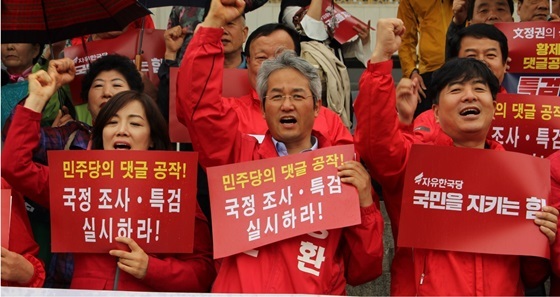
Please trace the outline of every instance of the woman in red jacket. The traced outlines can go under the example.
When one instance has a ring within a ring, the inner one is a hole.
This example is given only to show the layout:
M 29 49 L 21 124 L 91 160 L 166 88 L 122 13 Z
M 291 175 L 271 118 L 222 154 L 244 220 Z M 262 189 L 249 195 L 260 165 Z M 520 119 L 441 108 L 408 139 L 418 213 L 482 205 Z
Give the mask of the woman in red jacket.
M 195 238 L 193 254 L 147 254 L 132 238 L 118 237 L 116 240 L 129 246 L 130 251 L 113 250 L 108 254 L 94 254 L 78 253 L 74 254 L 75 265 L 71 288 L 84 289 L 113 289 L 137 291 L 162 291 L 203 292 L 208 291 L 215 276 L 215 271 L 212 259 L 211 240 L 207 220 L 198 208 L 195 223 Z M 153 100 L 143 93 L 132 91 L 125 91 L 116 95 L 103 106 L 94 125 L 92 135 L 92 149 L 169 150 L 170 143 L 167 127 Z M 40 111 L 46 101 L 55 91 L 57 87 L 71 80 L 75 72 L 74 64 L 70 59 L 52 60 L 48 72 L 41 71 L 30 76 L 30 94 L 24 106 L 18 106 L 13 119 L 13 125 L 8 134 L 4 147 L 3 158 L 11 168 L 2 168 L 7 176 L 13 176 L 7 171 L 15 171 L 21 173 L 38 185 L 37 194 L 48 192 L 49 182 L 49 168 L 31 161 L 32 150 L 38 143 Z M 122 271 L 116 285 L 114 284 L 117 267 Z M 17 189 L 17 180 L 11 183 Z

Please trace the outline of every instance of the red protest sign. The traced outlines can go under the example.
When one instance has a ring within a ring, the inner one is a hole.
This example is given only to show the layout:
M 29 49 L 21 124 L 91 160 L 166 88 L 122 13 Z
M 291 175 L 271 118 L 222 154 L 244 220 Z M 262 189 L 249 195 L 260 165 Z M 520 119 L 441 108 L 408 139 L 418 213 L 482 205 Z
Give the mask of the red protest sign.
M 404 182 L 398 246 L 453 251 L 513 255 L 526 255 L 550 258 L 550 253 L 548 239 L 533 222 L 535 213 L 545 206 L 551 189 L 550 182 L 550 164 L 549 160 L 512 152 L 427 145 L 414 145 L 410 155 Z M 428 166 L 425 160 L 431 160 Z
M 552 73 L 557 74 L 560 69 L 560 44 L 558 41 L 560 37 L 560 23 L 556 22 L 536 21 L 538 22 L 511 22 L 497 23 L 494 25 L 505 34 L 508 40 L 509 54 L 510 61 L 508 71 L 512 73 Z
M 368 28 L 367 24 L 353 16 L 340 6 L 332 1 L 323 1 L 322 8 L 323 12 L 321 18 L 324 23 L 332 34 L 333 38 L 341 44 L 344 44 L 359 34 L 354 28 L 358 24 Z M 370 29 L 374 29 L 370 27 Z
M 9 249 L 10 228 L 12 209 L 12 202 L 11 189 L 1 189 L 1 246 L 5 248 Z
M 546 96 L 536 96 L 513 94 L 498 94 L 496 109 L 492 125 L 492 129 L 489 133 L 493 139 L 499 142 L 509 151 L 514 151 L 541 157 L 546 157 L 560 148 L 560 101 L 558 97 Z
M 170 70 L 170 83 L 169 90 L 170 88 L 169 101 L 169 128 L 170 138 L 172 142 L 189 143 L 191 142 L 190 136 L 187 128 L 177 120 L 176 106 L 176 92 L 178 67 L 172 67 Z M 223 83 L 222 90 L 224 97 L 240 97 L 251 93 L 251 86 L 248 77 L 248 73 L 246 69 L 233 69 L 225 68 L 223 75 Z
M 116 53 L 128 57 L 134 61 L 138 51 L 138 40 L 140 37 L 141 29 L 129 29 L 121 35 L 112 39 L 107 39 L 89 42 L 85 44 L 87 51 L 84 51 L 84 45 L 80 45 L 72 46 L 64 49 L 64 55 L 74 61 L 76 68 L 76 76 L 70 84 L 70 87 L 74 104 L 79 104 L 84 103 L 80 97 L 81 85 L 83 77 L 87 72 L 89 68 L 89 62 L 93 62 L 103 56 Z M 150 29 L 145 29 L 143 33 L 141 71 L 153 82 L 156 87 L 159 83 L 159 79 L 157 75 L 160 66 L 165 52 L 165 42 L 163 36 L 164 30 Z
M 140 151 L 114 151 L 95 150 L 91 151 L 49 151 L 50 169 L 50 192 L 52 252 L 79 252 L 104 253 L 116 247 L 115 237 L 124 236 L 133 238 L 146 253 L 192 253 L 194 230 L 194 218 L 196 206 L 197 153 L 188 152 Z
M 208 168 L 207 170 L 211 201 L 214 249 L 214 258 L 220 258 L 249 250 L 285 239 L 315 231 L 340 228 L 360 224 L 360 213 L 357 192 L 352 186 L 342 184 L 337 176 L 337 167 L 346 160 L 352 160 L 354 152 L 353 145 L 331 147 L 294 155 Z

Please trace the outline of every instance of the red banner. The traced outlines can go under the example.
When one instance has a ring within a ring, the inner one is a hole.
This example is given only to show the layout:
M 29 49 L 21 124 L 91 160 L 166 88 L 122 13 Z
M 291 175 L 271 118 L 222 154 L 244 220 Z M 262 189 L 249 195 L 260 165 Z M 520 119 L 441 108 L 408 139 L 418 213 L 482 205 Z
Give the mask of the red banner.
M 12 206 L 12 202 L 11 189 L 1 189 L 1 246 L 5 248 L 9 249 L 10 227 L 11 222 Z
M 498 94 L 497 105 L 491 131 L 489 132 L 493 139 L 499 142 L 509 151 L 514 151 L 541 157 L 546 157 L 560 148 L 560 101 L 558 97 L 548 96 L 536 96 L 513 94 Z
M 141 29 L 129 29 L 119 36 L 115 38 L 88 42 L 85 44 L 87 52 L 84 49 L 83 45 L 72 46 L 64 49 L 64 56 L 74 60 L 76 67 L 76 78 L 70 83 L 70 87 L 74 104 L 79 104 L 84 103 L 80 96 L 82 78 L 87 72 L 89 68 L 89 62 L 93 62 L 103 56 L 116 53 L 128 57 L 134 62 L 136 56 L 138 52 L 138 41 L 140 37 Z M 163 36 L 164 30 L 150 29 L 145 29 L 143 33 L 142 48 L 142 58 L 141 71 L 153 82 L 156 87 L 159 84 L 158 71 L 165 53 L 165 42 Z
M 511 61 L 508 71 L 512 73 L 546 73 L 557 74 L 560 70 L 560 23 L 554 22 L 539 21 L 537 22 L 517 22 L 497 23 L 494 25 L 505 34 L 508 40 L 509 54 Z
M 83 252 L 104 253 L 119 246 L 113 239 L 118 236 L 132 237 L 146 253 L 191 253 L 193 248 L 194 220 L 196 200 L 197 153 L 188 152 L 140 151 L 114 151 L 92 150 L 90 151 L 49 151 L 50 169 L 50 192 L 52 247 L 52 252 Z
M 346 227 L 360 223 L 360 212 L 357 192 L 352 186 L 341 183 L 337 175 L 337 167 L 347 160 L 352 160 L 354 153 L 353 144 L 326 148 L 304 153 L 281 157 L 208 168 L 208 177 L 211 201 L 214 248 L 214 258 L 221 258 L 253 249 L 288 238 L 316 231 Z
M 187 128 L 178 121 L 176 113 L 176 88 L 178 67 L 172 67 L 170 70 L 170 83 L 169 106 L 170 104 L 169 113 L 169 129 L 170 137 L 172 142 L 189 143 L 191 142 L 190 136 Z M 252 88 L 248 76 L 247 69 L 224 69 L 222 90 L 224 97 L 240 97 L 251 93 Z
M 550 179 L 550 164 L 549 160 L 512 152 L 425 145 L 414 145 L 410 154 L 404 184 L 398 246 L 453 251 L 511 255 L 524 255 L 550 258 L 550 253 L 548 239 L 534 223 L 535 212 L 540 211 L 547 202 L 551 190 Z
M 360 24 L 368 28 L 367 24 L 353 16 L 340 6 L 332 1 L 323 1 L 322 7 L 323 13 L 321 19 L 333 34 L 332 35 L 336 41 L 338 41 L 341 45 L 347 42 L 351 39 L 358 35 L 357 31 L 353 27 Z M 374 29 L 370 27 L 371 30 L 375 30 Z

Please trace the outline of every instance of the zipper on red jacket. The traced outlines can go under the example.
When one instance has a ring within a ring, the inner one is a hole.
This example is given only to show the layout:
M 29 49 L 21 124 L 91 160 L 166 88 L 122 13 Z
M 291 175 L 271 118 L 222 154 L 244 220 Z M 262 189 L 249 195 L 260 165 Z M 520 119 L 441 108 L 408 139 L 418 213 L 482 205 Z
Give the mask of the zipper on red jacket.
M 424 276 L 426 276 L 426 254 L 424 254 L 424 263 L 422 263 L 422 272 L 420 275 L 420 281 L 416 287 L 416 296 L 418 296 L 418 292 L 420 291 L 420 287 L 423 283 L 424 285 Z M 412 249 L 412 267 L 414 267 L 414 274 L 416 274 L 416 253 L 414 252 L 414 248 L 410 248 Z
M 420 276 L 419 286 L 417 287 L 416 294 L 418 296 L 419 287 L 422 285 L 423 285 L 424 279 L 425 278 L 426 264 L 427 253 L 424 254 L 424 255 L 422 272 Z M 414 263 L 415 254 L 414 249 L 412 249 L 412 253 L 413 263 Z M 416 265 L 412 266 L 415 267 L 415 266 Z
M 426 261 L 427 253 L 425 253 L 424 258 L 423 265 L 423 269 L 421 275 L 419 284 L 422 285 L 424 281 L 425 274 L 426 268 Z

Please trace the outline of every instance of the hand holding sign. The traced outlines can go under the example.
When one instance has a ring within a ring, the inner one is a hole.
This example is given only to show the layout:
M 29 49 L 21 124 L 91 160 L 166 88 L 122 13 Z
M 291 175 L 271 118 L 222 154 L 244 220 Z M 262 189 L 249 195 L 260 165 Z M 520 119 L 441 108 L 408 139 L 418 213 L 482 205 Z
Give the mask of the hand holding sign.
M 367 207 L 373 204 L 372 193 L 371 180 L 369 174 L 361 163 L 356 161 L 347 161 L 338 167 L 339 172 L 338 172 L 341 182 L 353 185 L 358 192 L 360 204 L 361 207 Z
M 2 246 L 1 251 L 1 280 L 6 281 L 16 282 L 22 284 L 28 283 L 32 277 L 34 273 L 34 268 L 32 264 L 20 254 L 10 251 Z
M 513 152 L 472 149 L 425 145 L 413 145 L 409 158 L 404 186 L 398 242 L 398 246 L 454 251 L 508 255 L 523 255 L 550 258 L 550 244 L 555 238 L 558 211 L 549 206 L 546 198 L 550 192 L 550 166 L 547 160 Z M 421 160 L 438 160 L 427 166 Z M 500 179 L 495 179 L 498 173 L 502 175 Z M 461 167 L 461 171 L 454 170 Z M 539 226 L 539 232 L 535 225 Z
M 221 227 L 213 229 L 214 247 L 214 258 L 221 258 L 246 251 L 319 230 L 338 229 L 360 223 L 360 206 L 364 207 L 373 204 L 369 174 L 361 164 L 352 160 L 354 153 L 353 145 L 341 145 L 316 150 L 302 154 L 297 154 L 276 158 L 272 158 L 243 163 L 243 166 L 232 164 L 207 168 L 210 193 L 213 225 Z
M 122 250 L 112 250 L 108 253 L 111 255 L 119 258 L 117 264 L 120 269 L 128 273 L 138 279 L 143 279 L 146 275 L 149 259 L 149 257 L 137 243 L 133 239 L 126 237 L 118 237 L 114 239 L 121 243 L 127 244 L 131 251 L 127 252 Z
M 540 231 L 545 235 L 546 235 L 548 239 L 550 244 L 554 243 L 556 238 L 558 219 L 559 211 L 555 207 L 549 206 L 544 206 L 542 212 L 538 212 L 534 215 L 536 215 L 536 219 L 534 220 L 535 224 L 539 226 Z
M 357 32 L 359 37 L 362 42 L 363 45 L 368 44 L 370 41 L 370 36 L 371 20 L 368 20 L 367 26 L 364 25 L 360 23 L 357 24 L 353 27 L 356 32 Z

